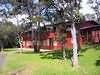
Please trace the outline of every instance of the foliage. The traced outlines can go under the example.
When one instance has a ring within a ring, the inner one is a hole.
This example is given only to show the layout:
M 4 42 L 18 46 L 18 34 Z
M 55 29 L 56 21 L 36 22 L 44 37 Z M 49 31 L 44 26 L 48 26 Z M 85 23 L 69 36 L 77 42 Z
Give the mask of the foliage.
M 53 4 L 53 0 L 39 0 L 41 1 L 46 5 L 48 6 L 49 5 Z
M 1 23 L 0 28 L 0 39 L 4 45 L 4 47 L 13 47 L 15 44 L 16 43 L 15 40 L 17 36 L 16 30 L 16 26 L 14 25 L 10 22 L 4 22 L 6 23 Z
M 41 16 L 33 16 L 32 21 L 36 23 L 37 22 L 42 22 L 43 21 L 43 17 Z
M 80 23 L 85 21 L 85 17 L 81 14 L 80 14 L 78 10 L 75 15 L 75 16 L 74 20 L 77 25 L 80 25 Z
M 62 33 L 59 38 L 59 39 L 63 44 L 65 42 L 66 38 L 66 33 Z

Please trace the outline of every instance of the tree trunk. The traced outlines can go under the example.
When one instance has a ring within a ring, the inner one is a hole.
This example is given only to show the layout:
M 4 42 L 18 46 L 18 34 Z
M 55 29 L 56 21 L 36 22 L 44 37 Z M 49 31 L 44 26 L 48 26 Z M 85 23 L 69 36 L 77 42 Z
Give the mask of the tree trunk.
M 0 51 L 3 52 L 3 44 L 1 44 L 1 50 Z
M 38 49 L 37 43 L 35 43 L 34 46 L 34 52 L 37 53 L 39 52 Z
M 77 67 L 79 67 L 78 60 L 78 49 L 77 36 L 76 28 L 74 22 L 71 27 L 71 31 L 73 43 L 73 52 L 72 63 L 73 67 L 79 68 Z
M 35 39 L 34 48 L 34 52 L 39 53 L 40 51 L 40 24 L 41 23 L 37 22 L 37 30 L 35 32 Z
M 37 30 L 35 30 L 34 35 L 31 35 L 35 37 L 33 44 L 34 50 L 35 54 L 36 53 L 38 52 L 37 43 Z
M 0 40 L 0 52 L 3 52 L 3 44 Z
M 66 48 L 64 44 L 62 50 L 63 48 L 63 59 L 66 60 Z
M 38 37 L 37 43 L 38 51 L 39 53 L 40 51 L 40 22 L 37 22 L 38 28 L 38 35 L 37 33 Z
M 34 45 L 34 51 L 35 53 L 39 53 L 40 52 L 39 43 L 38 41 L 40 41 L 36 39 Z
M 76 29 L 77 31 L 77 33 L 76 34 L 78 47 L 78 55 L 80 50 L 81 49 L 80 42 L 80 28 L 78 24 Z
M 23 52 L 22 41 L 19 34 L 18 35 L 19 42 L 20 48 L 20 52 Z

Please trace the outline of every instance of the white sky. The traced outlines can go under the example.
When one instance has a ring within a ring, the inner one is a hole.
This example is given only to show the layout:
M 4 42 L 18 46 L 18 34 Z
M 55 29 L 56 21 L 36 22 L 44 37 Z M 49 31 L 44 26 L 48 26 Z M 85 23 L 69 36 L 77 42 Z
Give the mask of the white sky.
M 80 13 L 82 13 L 84 15 L 89 13 L 90 14 L 94 13 L 94 11 L 87 5 L 87 1 L 89 0 L 82 0 L 81 7 L 82 5 L 82 10 L 81 8 Z M 17 25 L 17 21 L 16 18 L 11 18 L 13 19 L 8 19 L 8 21 L 10 21 Z M 22 20 L 20 19 L 27 17 L 27 15 L 23 14 L 25 15 L 18 15 L 18 20 Z M 37 2 L 39 0 L 34 1 Z M 1 17 L 0 20 L 1 22 Z
M 18 15 L 17 18 L 8 18 L 8 21 L 14 22 L 12 23 L 17 25 L 17 21 L 18 19 L 20 25 L 22 22 L 21 23 L 22 18 L 25 18 L 29 16 L 25 14 L 21 15 Z
M 88 14 L 93 14 L 94 13 L 93 9 L 91 9 L 87 3 L 88 0 L 82 0 L 81 6 L 82 4 L 82 10 L 81 8 L 80 13 L 82 13 L 84 15 L 90 13 Z

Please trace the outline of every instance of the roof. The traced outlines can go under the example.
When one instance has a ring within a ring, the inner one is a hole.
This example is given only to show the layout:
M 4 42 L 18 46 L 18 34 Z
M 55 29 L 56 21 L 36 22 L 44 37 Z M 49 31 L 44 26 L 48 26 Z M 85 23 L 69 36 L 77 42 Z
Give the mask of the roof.
M 86 21 L 81 23 L 80 25 L 80 29 L 88 29 L 95 28 L 97 28 L 95 27 L 100 28 L 100 24 L 95 21 L 91 20 L 92 21 Z
M 100 29 L 100 24 L 95 21 L 91 20 L 92 21 L 87 21 L 80 23 L 80 28 L 81 30 L 85 30 L 88 29 L 86 30 L 90 29 L 95 30 Z M 71 26 L 71 22 L 59 22 L 61 23 L 52 24 L 54 25 L 50 24 L 43 26 L 47 28 L 51 27 L 55 27 L 61 25 L 65 25 L 70 27 Z M 26 31 L 24 32 L 26 33 L 30 31 L 32 30 L 30 29 Z M 41 28 L 42 28 L 42 27 L 41 26 Z M 35 29 L 34 28 L 34 30 L 35 30 Z

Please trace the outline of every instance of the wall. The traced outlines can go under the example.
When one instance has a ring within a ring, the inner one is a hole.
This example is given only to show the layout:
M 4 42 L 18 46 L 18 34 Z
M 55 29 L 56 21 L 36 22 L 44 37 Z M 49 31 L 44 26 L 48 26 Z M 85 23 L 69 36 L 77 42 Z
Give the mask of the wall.
M 43 49 L 48 49 L 57 50 L 62 48 L 62 45 L 60 41 L 59 42 L 59 38 L 60 34 L 58 32 L 52 33 L 54 32 L 50 32 L 47 34 L 42 34 L 47 37 L 44 38 L 43 40 L 43 36 L 42 36 L 41 45 L 40 47 Z M 24 35 L 23 38 L 23 47 L 26 48 L 32 48 L 33 47 L 32 43 L 32 39 L 31 35 Z M 65 35 L 67 35 L 66 39 L 66 43 L 65 44 L 67 48 L 72 48 L 72 42 L 71 33 L 70 32 L 66 32 L 68 33 Z M 80 46 L 82 46 L 84 43 L 83 39 L 81 35 L 79 35 Z

